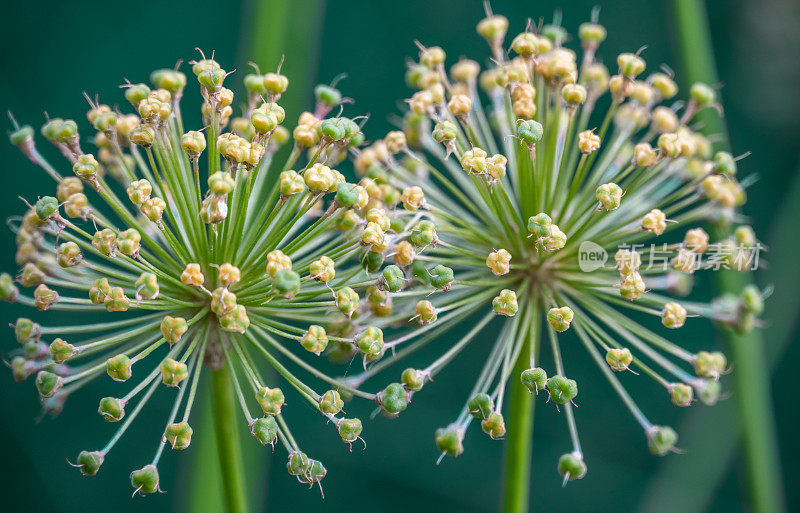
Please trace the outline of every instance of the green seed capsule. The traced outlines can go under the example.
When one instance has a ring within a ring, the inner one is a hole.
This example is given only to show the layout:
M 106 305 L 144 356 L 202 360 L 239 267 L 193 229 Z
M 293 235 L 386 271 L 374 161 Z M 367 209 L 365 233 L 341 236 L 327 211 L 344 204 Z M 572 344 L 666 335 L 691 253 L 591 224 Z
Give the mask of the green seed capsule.
M 537 366 L 536 368 L 528 369 L 522 372 L 520 378 L 522 383 L 528 390 L 532 394 L 544 389 L 547 383 L 547 374 L 545 370 Z
M 278 426 L 273 416 L 268 416 L 254 420 L 250 430 L 256 438 L 260 442 L 264 445 L 270 444 L 270 445 L 274 444 L 277 438 Z
M 648 448 L 654 455 L 663 456 L 674 450 L 678 437 L 677 433 L 671 428 L 667 426 L 652 426 L 647 432 L 648 444 Z
M 378 401 L 384 414 L 391 418 L 398 416 L 398 414 L 406 409 L 408 404 L 408 391 L 399 383 L 392 383 L 378 394 Z
M 563 454 L 559 459 L 557 467 L 559 474 L 563 476 L 566 481 L 570 481 L 580 479 L 584 477 L 587 471 L 587 467 L 581 454 L 576 452 Z
M 135 471 L 130 474 L 131 484 L 136 489 L 134 493 L 138 493 L 141 495 L 153 493 L 160 491 L 159 484 L 159 476 L 157 468 L 153 465 L 148 465 L 136 471 Z
M 61 377 L 49 371 L 39 371 L 36 378 L 35 384 L 39 393 L 42 398 L 49 398 L 54 396 L 63 386 L 63 381 Z
M 180 450 L 188 448 L 191 442 L 191 438 L 193 433 L 193 430 L 187 422 L 183 421 L 178 423 L 174 423 L 167 425 L 164 435 L 171 445 L 173 449 Z
M 463 438 L 463 433 L 458 429 L 451 427 L 445 428 L 440 428 L 436 430 L 435 435 L 436 446 L 442 454 L 456 457 L 463 453 L 464 449 L 462 442 Z
M 470 414 L 475 418 L 481 420 L 487 419 L 494 411 L 495 405 L 491 397 L 485 393 L 476 394 L 472 399 L 470 399 L 467 406 Z
M 107 422 L 118 422 L 124 417 L 125 413 L 124 408 L 126 403 L 117 398 L 109 397 L 103 397 L 99 403 L 98 412 Z
M 96 475 L 104 460 L 104 453 L 96 451 L 91 452 L 87 451 L 81 451 L 74 466 L 78 467 L 80 471 L 83 475 L 90 476 Z
M 565 404 L 573 400 L 577 396 L 578 392 L 577 383 L 573 380 L 560 375 L 556 375 L 547 380 L 547 386 L 551 400 L 558 404 Z

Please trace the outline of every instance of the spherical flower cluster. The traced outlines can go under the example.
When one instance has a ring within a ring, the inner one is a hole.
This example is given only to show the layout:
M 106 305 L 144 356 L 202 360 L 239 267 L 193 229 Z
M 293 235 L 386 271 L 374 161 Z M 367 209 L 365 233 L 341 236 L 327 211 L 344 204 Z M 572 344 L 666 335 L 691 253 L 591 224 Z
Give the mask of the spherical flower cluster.
M 365 178 L 357 184 L 348 182 L 335 167 L 364 139 L 356 119 L 328 115 L 344 101 L 334 86 L 317 86 L 314 112 L 302 112 L 293 134 L 282 126 L 286 115 L 278 103 L 289 82 L 280 72 L 260 74 L 258 70 L 244 77 L 247 104 L 242 117 L 233 117 L 234 93 L 224 85 L 227 74 L 214 59 L 203 58 L 191 64 L 202 98 L 203 130 L 185 130 L 180 107 L 188 77 L 176 68 L 154 71 L 150 85 L 127 83 L 123 92 L 131 107 L 119 110 L 91 99 L 88 119 L 95 129 L 96 154 L 84 153 L 76 121 L 50 118 L 40 133 L 61 152 L 68 166 L 53 164 L 38 150 L 31 127 L 15 127 L 10 141 L 56 182 L 55 194 L 38 197 L 16 224 L 18 275 L 0 275 L 0 298 L 37 308 L 41 314 L 12 323 L 19 346 L 10 352 L 13 377 L 19 382 L 33 376 L 45 410 L 57 415 L 67 398 L 95 379 L 108 380 L 109 396 L 99 399 L 99 417 L 120 427 L 103 448 L 81 451 L 73 463 L 84 474 L 93 476 L 157 390 L 166 386 L 175 399 L 152 461 L 130 475 L 135 491 L 144 494 L 159 491 L 158 462 L 166 445 L 180 451 L 190 446 L 193 430 L 189 423 L 201 376 L 208 374 L 232 384 L 248 428 L 259 442 L 287 449 L 289 473 L 310 486 L 321 482 L 327 472 L 322 463 L 305 455 L 282 415 L 288 395 L 264 367 L 272 367 L 286 385 L 321 414 L 320 428 L 331 431 L 348 445 L 361 438 L 362 421 L 344 416 L 342 396 L 373 400 L 394 415 L 404 408 L 404 389 L 389 388 L 377 394 L 360 391 L 320 371 L 312 360 L 325 351 L 337 357 L 359 355 L 366 363 L 379 360 L 387 349 L 381 328 L 392 313 L 392 294 L 406 287 L 412 263 L 436 238 L 433 223 L 419 220 L 427 202 L 418 186 L 400 189 Z M 76 324 L 48 324 L 45 310 L 76 313 Z M 445 276 L 438 287 L 420 283 L 421 296 L 445 287 Z M 381 261 L 393 254 L 396 265 L 377 274 Z M 429 302 L 417 315 L 429 321 L 436 314 Z M 293 144 L 286 159 L 275 159 L 279 146 Z M 406 309 L 410 318 L 419 306 L 412 302 Z M 301 374 L 314 379 L 314 389 L 301 378 Z M 32 294 L 19 291 L 18 287 L 33 288 Z
M 694 271 L 725 266 L 745 271 L 757 256 L 758 242 L 750 227 L 739 227 L 733 239 L 712 242 L 698 222 L 740 223 L 736 209 L 745 201 L 744 184 L 737 179 L 736 159 L 726 152 L 713 152 L 711 143 L 691 123 L 697 111 L 717 107 L 714 88 L 694 83 L 685 101 L 677 101 L 678 85 L 668 72 L 649 73 L 642 51 L 618 55 L 612 70 L 595 57 L 607 31 L 595 20 L 580 26 L 581 56 L 567 46 L 568 35 L 558 22 L 521 32 L 505 47 L 508 19 L 491 13 L 476 27 L 491 49 L 493 65 L 482 71 L 479 63 L 462 57 L 447 70 L 444 49 L 420 46 L 419 63 L 411 63 L 406 79 L 414 90 L 404 124 L 406 161 L 373 158 L 389 145 L 388 139 L 361 152 L 354 162 L 367 174 L 397 185 L 427 175 L 423 188 L 439 240 L 427 257 L 454 270 L 456 279 L 447 294 L 433 298 L 432 306 L 440 315 L 429 331 L 432 338 L 474 317 L 473 327 L 427 367 L 403 371 L 402 378 L 409 393 L 416 393 L 487 326 L 499 334 L 455 421 L 435 432 L 436 445 L 443 455 L 457 456 L 464 450 L 462 439 L 474 419 L 492 439 L 504 436 L 503 406 L 507 388 L 521 385 L 554 405 L 566 418 L 573 447 L 558 461 L 558 470 L 567 481 L 584 477 L 586 470 L 573 411 L 580 383 L 560 354 L 566 337 L 576 338 L 604 373 L 611 386 L 642 427 L 651 452 L 663 456 L 674 449 L 678 437 L 670 427 L 654 424 L 648 419 L 620 381 L 619 373 L 630 371 L 655 380 L 675 405 L 689 406 L 696 400 L 713 405 L 720 396 L 719 378 L 729 370 L 723 353 L 685 350 L 668 331 L 682 327 L 689 317 L 704 317 L 743 332 L 757 323 L 765 294 L 753 287 L 707 304 L 673 299 L 690 293 Z M 380 366 L 411 356 L 423 340 L 405 346 Z M 664 326 L 654 329 L 638 320 L 642 313 L 658 318 Z

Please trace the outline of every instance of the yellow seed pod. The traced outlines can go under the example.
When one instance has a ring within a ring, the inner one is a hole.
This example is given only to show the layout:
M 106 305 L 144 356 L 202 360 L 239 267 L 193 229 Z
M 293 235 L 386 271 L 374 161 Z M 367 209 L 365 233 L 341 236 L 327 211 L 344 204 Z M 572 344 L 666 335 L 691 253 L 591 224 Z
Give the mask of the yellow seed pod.
M 180 278 L 182 283 L 186 285 L 195 286 L 202 286 L 205 280 L 205 278 L 201 271 L 200 265 L 197 263 L 188 263 Z
M 656 235 L 660 235 L 666 230 L 666 216 L 660 209 L 653 209 L 643 217 L 641 225 L 644 230 L 649 231 Z
M 643 295 L 646 290 L 645 284 L 641 276 L 638 272 L 634 271 L 626 276 L 620 286 L 620 294 L 625 298 L 631 300 L 638 299 Z
M 585 154 L 589 154 L 599 149 L 601 142 L 600 137 L 596 134 L 594 134 L 591 130 L 587 130 L 579 133 L 579 148 L 581 152 Z
M 278 271 L 285 270 L 292 270 L 292 262 L 291 258 L 279 250 L 273 250 L 267 254 L 267 258 L 268 262 L 266 267 L 267 273 L 270 277 L 274 278 Z
M 486 259 L 486 264 L 497 277 L 508 273 L 512 256 L 507 250 L 501 248 L 499 250 L 491 252 Z
M 695 228 L 687 231 L 684 240 L 684 244 L 687 248 L 696 253 L 702 254 L 707 250 L 709 241 L 709 235 L 701 228 Z

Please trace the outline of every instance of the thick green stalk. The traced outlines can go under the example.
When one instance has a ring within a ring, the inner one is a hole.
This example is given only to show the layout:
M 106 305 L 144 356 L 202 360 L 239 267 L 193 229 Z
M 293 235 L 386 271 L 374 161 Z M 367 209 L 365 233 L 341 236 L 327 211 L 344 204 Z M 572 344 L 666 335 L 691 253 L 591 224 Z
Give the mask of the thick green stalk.
M 519 378 L 520 374 L 530 366 L 530 345 L 534 336 L 539 334 L 528 332 L 510 380 L 510 411 L 506 441 L 503 501 L 503 513 L 525 513 L 529 511 L 534 409 L 535 401 Z
M 759 330 L 754 330 L 747 334 L 741 335 L 725 330 L 723 334 L 729 346 L 734 370 L 733 377 L 745 460 L 749 499 L 752 510 L 761 513 L 770 513 L 782 511 L 783 507 L 776 437 L 769 385 L 769 369 L 766 363 L 764 340 Z M 675 18 L 684 79 L 689 83 L 700 81 L 712 84 L 717 83 L 717 79 L 705 8 L 701 0 L 673 0 L 671 4 Z M 749 276 L 733 271 L 714 272 L 719 292 L 739 293 L 752 280 Z M 722 135 L 727 145 L 727 135 L 724 124 L 719 117 L 706 110 L 701 120 L 707 132 Z M 730 236 L 729 226 L 712 226 L 712 235 L 715 240 Z
M 245 487 L 245 477 L 239 433 L 241 426 L 241 416 L 236 404 L 234 396 L 233 382 L 228 367 L 224 365 L 221 368 L 212 372 L 212 405 L 218 452 L 226 507 L 227 513 L 244 513 L 248 511 Z

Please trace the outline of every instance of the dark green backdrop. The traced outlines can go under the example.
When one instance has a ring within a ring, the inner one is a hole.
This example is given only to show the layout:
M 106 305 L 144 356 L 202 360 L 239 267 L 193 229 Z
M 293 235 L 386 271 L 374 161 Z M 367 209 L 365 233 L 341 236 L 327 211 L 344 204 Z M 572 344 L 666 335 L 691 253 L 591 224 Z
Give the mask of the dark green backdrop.
M 238 1 L 189 1 L 61 2 L 7 2 L 0 24 L 0 103 L 24 122 L 40 126 L 43 112 L 79 120 L 86 135 L 84 90 L 110 104 L 125 102 L 117 87 L 124 79 L 144 82 L 152 69 L 195 57 L 194 46 L 216 50 L 216 58 L 229 70 L 245 61 L 241 48 L 250 19 Z M 437 379 L 399 420 L 377 419 L 364 427 L 369 450 L 350 453 L 307 411 L 288 412 L 304 448 L 327 465 L 326 498 L 305 489 L 283 471 L 284 456 L 280 451 L 275 472 L 266 473 L 269 452 L 247 437 L 245 449 L 255 462 L 261 498 L 268 488 L 268 505 L 274 511 L 496 511 L 503 444 L 480 436 L 469 436 L 465 455 L 436 467 L 432 431 L 453 418 L 482 356 L 481 344 L 477 344 Z M 167 405 L 157 401 L 150 410 L 153 420 L 139 422 L 109 458 L 97 478 L 83 478 L 63 460 L 83 449 L 102 445 L 111 431 L 95 412 L 101 382 L 71 400 L 61 417 L 37 423 L 38 405 L 33 384 L 14 385 L 9 372 L 0 372 L 0 509 L 7 511 L 185 511 L 188 507 L 183 495 L 188 467 L 200 465 L 213 489 L 215 456 L 201 461 L 202 443 L 196 442 L 187 454 L 162 457 L 162 485 L 170 494 L 131 500 L 127 474 L 150 459 Z M 713 0 L 708 6 L 733 148 L 753 155 L 740 165 L 745 174 L 757 173 L 761 179 L 751 190 L 745 213 L 753 216 L 755 228 L 767 242 L 780 205 L 796 175 L 800 134 L 799 83 L 800 17 L 795 0 Z M 485 44 L 473 30 L 483 11 L 479 1 L 411 0 L 394 2 L 328 2 L 321 36 L 311 15 L 282 28 L 269 19 L 256 30 L 281 33 L 291 41 L 285 52 L 322 40 L 318 62 L 290 62 L 288 70 L 313 67 L 322 82 L 344 71 L 350 75 L 341 85 L 344 93 L 356 100 L 355 109 L 371 113 L 366 135 L 375 138 L 384 133 L 402 98 L 409 94 L 403 82 L 404 59 L 417 55 L 413 40 L 442 45 L 453 59 L 461 54 L 486 58 Z M 581 380 L 582 400 L 577 414 L 590 471 L 585 479 L 562 489 L 554 467 L 557 456 L 569 448 L 564 423 L 552 408 L 538 408 L 534 446 L 533 508 L 545 512 L 635 511 L 662 461 L 648 454 L 639 428 L 617 403 L 597 371 L 579 350 L 565 354 Z M 587 19 L 594 3 L 602 5 L 601 20 L 610 34 L 601 52 L 609 62 L 617 53 L 645 46 L 648 63 L 676 63 L 668 6 L 658 1 L 561 1 L 517 2 L 496 0 L 492 7 L 512 20 L 512 31 L 523 29 L 526 17 L 549 17 L 557 7 L 563 10 L 565 25 L 572 30 Z M 783 356 L 772 378 L 789 511 L 800 511 L 796 389 L 800 348 L 793 343 Z M 6 218 L 21 211 L 19 196 L 32 198 L 54 189 L 43 174 L 31 166 L 10 144 L 0 143 L 0 217 Z M 709 512 L 742 512 L 737 460 L 710 496 Z M 645 399 L 653 420 L 678 426 L 686 411 L 676 411 L 651 387 L 633 391 Z M 14 250 L 12 233 L 2 229 L 0 268 L 12 271 Z M 770 303 L 767 317 L 780 316 L 796 329 L 796 306 Z M 777 280 L 776 287 L 798 287 L 798 273 L 794 269 L 789 276 L 760 276 L 760 284 Z M 705 346 L 713 331 L 691 331 L 690 348 Z M 19 308 L 2 306 L 0 318 L 5 323 L 21 313 Z M 3 352 L 14 345 L 10 331 L 0 339 Z M 702 472 L 705 461 L 693 461 Z

